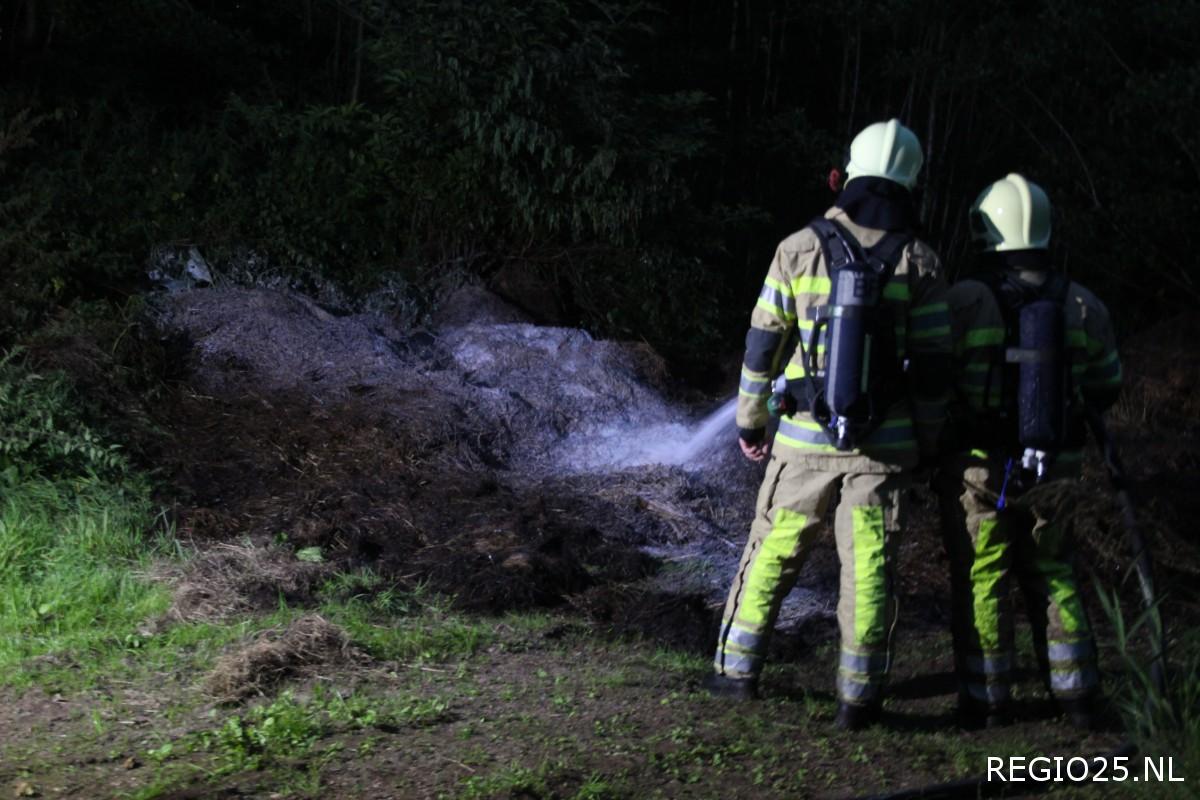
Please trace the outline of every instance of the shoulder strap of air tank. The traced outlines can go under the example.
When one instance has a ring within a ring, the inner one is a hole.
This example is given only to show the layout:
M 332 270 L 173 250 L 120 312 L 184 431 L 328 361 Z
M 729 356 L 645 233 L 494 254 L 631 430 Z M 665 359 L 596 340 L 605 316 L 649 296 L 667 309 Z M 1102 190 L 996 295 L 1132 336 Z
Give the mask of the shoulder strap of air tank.
M 868 255 L 872 258 L 877 259 L 887 266 L 890 270 L 894 270 L 898 263 L 903 250 L 914 237 L 910 231 L 893 231 L 888 233 L 878 242 L 868 250 Z
M 902 252 L 913 237 L 912 233 L 908 231 L 894 231 L 886 234 L 883 238 L 867 251 L 868 257 L 877 263 L 876 267 L 881 286 L 886 286 L 892 278 L 899 263 Z
M 809 226 L 817 234 L 830 274 L 854 260 L 856 254 L 850 249 L 853 239 L 844 228 L 834 221 L 824 217 L 817 217 L 810 222 Z
M 1007 279 L 1002 270 L 996 269 L 990 269 L 971 275 L 970 278 L 979 282 L 986 286 L 990 292 L 1005 322 L 1006 332 L 1011 330 L 1016 311 L 1013 299 L 1013 292 L 1005 290 Z
M 1041 294 L 1043 298 L 1062 304 L 1066 301 L 1070 285 L 1070 279 L 1064 272 L 1058 271 L 1050 273 L 1042 287 Z

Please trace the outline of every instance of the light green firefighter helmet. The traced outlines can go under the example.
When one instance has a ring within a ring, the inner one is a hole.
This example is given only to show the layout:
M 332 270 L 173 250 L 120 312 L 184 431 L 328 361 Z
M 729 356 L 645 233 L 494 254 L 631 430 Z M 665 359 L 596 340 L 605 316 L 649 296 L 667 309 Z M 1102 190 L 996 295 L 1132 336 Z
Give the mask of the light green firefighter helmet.
M 970 210 L 971 236 L 986 251 L 1000 252 L 1031 249 L 1043 249 L 1048 248 L 1051 234 L 1051 206 L 1047 195 L 1041 187 L 1016 173 L 1010 173 L 1006 177 L 991 184 L 980 193 Z
M 918 138 L 912 131 L 894 118 L 885 122 L 879 122 L 868 126 L 855 137 L 850 147 L 850 159 L 847 168 L 847 183 L 859 177 L 880 177 L 897 183 L 910 189 L 915 185 L 918 174 L 923 164 L 923 156 Z

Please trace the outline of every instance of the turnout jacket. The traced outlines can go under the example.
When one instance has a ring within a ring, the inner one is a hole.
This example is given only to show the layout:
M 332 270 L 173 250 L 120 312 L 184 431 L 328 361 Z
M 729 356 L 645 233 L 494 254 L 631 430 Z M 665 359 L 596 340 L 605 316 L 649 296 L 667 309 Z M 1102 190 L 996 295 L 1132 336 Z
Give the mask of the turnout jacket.
M 988 436 L 996 431 L 991 415 L 1000 410 L 1003 401 L 996 383 L 1005 345 L 1005 322 L 999 302 L 988 285 L 980 281 L 967 279 L 954 284 L 948 294 L 954 349 L 955 417 L 964 420 L 954 431 L 957 448 L 983 457 L 1004 455 L 988 450 L 997 446 Z M 1070 282 L 1064 300 L 1065 346 L 1071 374 L 1069 389 L 1072 395 L 1065 448 L 1057 455 L 1055 474 L 1062 476 L 1064 467 L 1078 469 L 1084 438 L 1084 404 L 1103 412 L 1115 402 L 1122 383 L 1122 370 L 1108 309 L 1094 294 L 1078 283 Z M 1039 270 L 1012 270 L 1013 276 L 1028 285 L 1037 286 L 1045 281 L 1047 273 Z M 994 383 L 989 391 L 989 372 Z
M 905 375 L 908 392 L 892 405 L 882 425 L 868 436 L 859 449 L 841 452 L 832 445 L 807 408 L 781 418 L 772 449 L 777 458 L 803 462 L 815 469 L 844 472 L 877 473 L 898 471 L 915 465 L 922 455 L 933 456 L 945 415 L 952 347 L 946 285 L 938 257 L 929 246 L 915 237 L 904 246 L 893 274 L 883 291 L 883 299 L 894 311 L 898 357 L 907 364 Z M 780 374 L 793 381 L 806 376 L 800 347 L 794 347 L 797 337 L 806 352 L 814 347 L 823 355 L 825 341 L 811 342 L 813 323 L 808 309 L 830 304 L 831 276 L 817 234 L 807 226 L 780 242 L 751 317 L 739 389 L 736 425 L 749 442 L 761 437 L 769 418 L 767 403 L 775 380 Z M 888 231 L 860 226 L 836 205 L 824 214 L 842 225 L 865 249 L 876 245 Z

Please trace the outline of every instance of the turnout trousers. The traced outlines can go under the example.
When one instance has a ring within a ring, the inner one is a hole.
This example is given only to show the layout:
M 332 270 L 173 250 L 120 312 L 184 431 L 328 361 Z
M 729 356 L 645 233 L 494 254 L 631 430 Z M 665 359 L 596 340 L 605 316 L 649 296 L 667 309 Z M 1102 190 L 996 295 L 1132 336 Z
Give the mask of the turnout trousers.
M 757 500 L 755 518 L 725 605 L 714 664 L 715 672 L 733 678 L 756 678 L 762 669 L 770 636 L 784 598 L 792 589 L 831 504 L 836 504 L 834 531 L 840 563 L 840 586 L 838 607 L 841 647 L 837 683 L 840 700 L 857 706 L 877 703 L 889 664 L 889 636 L 894 618 L 893 575 L 906 491 L 911 481 L 907 472 L 869 473 L 822 471 L 802 462 L 771 457 Z
M 1073 479 L 1051 480 L 1007 500 L 1004 510 L 996 510 L 1004 479 L 1004 463 L 976 454 L 965 454 L 947 460 L 937 480 L 942 509 L 943 533 L 951 565 L 953 639 L 960 697 L 965 706 L 981 709 L 997 709 L 1008 703 L 1015 656 L 1010 586 L 1015 578 L 1024 597 L 1039 667 L 1051 693 L 1059 700 L 1080 700 L 1096 692 L 1099 683 L 1094 640 L 1075 573 L 1072 537 Z

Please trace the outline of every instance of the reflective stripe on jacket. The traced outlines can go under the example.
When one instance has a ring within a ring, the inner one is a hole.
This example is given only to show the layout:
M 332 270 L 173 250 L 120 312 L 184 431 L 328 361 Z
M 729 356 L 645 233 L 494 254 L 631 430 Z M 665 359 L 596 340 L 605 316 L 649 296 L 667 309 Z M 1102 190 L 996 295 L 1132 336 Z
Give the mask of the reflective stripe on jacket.
M 751 317 L 740 384 L 737 417 L 737 427 L 747 430 L 765 428 L 769 417 L 766 404 L 778 374 L 794 380 L 805 376 L 800 346 L 795 348 L 787 364 L 780 363 L 798 336 L 806 352 L 813 347 L 824 353 L 825 341 L 811 342 L 813 325 L 808 309 L 830 304 L 831 278 L 817 235 L 807 226 L 779 244 Z M 947 394 L 939 388 L 924 393 L 919 386 L 911 387 L 910 396 L 894 404 L 881 426 L 857 450 L 838 452 L 806 409 L 782 418 L 773 449 L 781 459 L 804 459 L 824 468 L 866 472 L 890 471 L 915 464 L 921 451 L 931 452 L 941 428 Z M 939 357 L 948 361 L 951 353 L 950 320 L 940 262 L 935 253 L 923 242 L 915 238 L 904 247 L 892 277 L 884 289 L 883 299 L 894 311 L 898 357 L 912 362 Z M 836 206 L 824 215 L 839 222 L 865 249 L 876 245 L 888 232 L 859 226 Z
M 955 358 L 954 381 L 957 398 L 976 416 L 999 409 L 1002 403 L 1000 384 L 1005 343 L 1005 322 L 999 302 L 988 285 L 980 281 L 967 279 L 956 283 L 948 292 Z M 1122 370 L 1109 313 L 1101 301 L 1081 285 L 1071 281 L 1067 291 L 1064 309 L 1066 355 L 1071 366 L 1071 388 L 1074 393 L 1072 405 L 1076 416 L 1082 411 L 1084 401 L 1102 411 L 1114 402 L 1122 382 Z M 1022 280 L 1034 285 L 1044 279 L 1045 273 L 1026 271 L 1018 274 Z M 1079 455 L 1075 447 L 1059 456 L 1064 460 L 1077 461 Z M 959 442 L 962 451 L 982 446 L 980 441 Z

